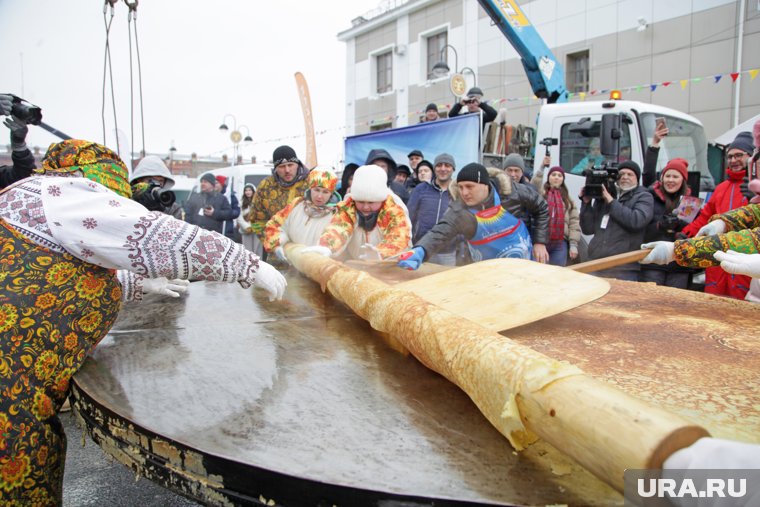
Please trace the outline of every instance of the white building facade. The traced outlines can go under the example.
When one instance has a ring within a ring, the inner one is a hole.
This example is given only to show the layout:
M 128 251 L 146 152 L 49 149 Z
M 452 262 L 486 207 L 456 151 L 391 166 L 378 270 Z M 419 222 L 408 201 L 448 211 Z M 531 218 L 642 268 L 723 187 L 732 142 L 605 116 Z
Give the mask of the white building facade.
M 610 89 L 622 90 L 624 98 L 662 105 L 694 115 L 704 123 L 708 140 L 760 113 L 760 44 L 760 2 L 754 0 L 535 0 L 517 2 L 564 68 L 571 101 L 608 99 Z M 456 100 L 449 88 L 449 77 L 435 78 L 431 67 L 443 57 L 452 69 L 461 72 L 470 85 L 477 84 L 495 109 L 506 109 L 508 124 L 534 125 L 541 103 L 534 97 L 518 55 L 476 0 L 397 0 L 371 16 L 358 17 L 337 37 L 346 43 L 346 122 L 348 135 L 419 123 L 427 103 L 436 103 L 444 115 Z

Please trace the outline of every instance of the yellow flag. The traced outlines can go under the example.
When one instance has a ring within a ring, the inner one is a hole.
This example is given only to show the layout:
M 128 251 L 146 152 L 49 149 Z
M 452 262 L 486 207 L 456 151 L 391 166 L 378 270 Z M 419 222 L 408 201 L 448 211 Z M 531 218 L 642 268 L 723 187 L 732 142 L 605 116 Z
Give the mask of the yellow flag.
M 749 72 L 752 81 L 758 74 L 759 71 L 760 73 L 760 69 L 750 69 Z
M 688 81 L 687 79 L 682 79 L 681 81 L 680 79 L 681 88 L 684 89 L 686 88 Z

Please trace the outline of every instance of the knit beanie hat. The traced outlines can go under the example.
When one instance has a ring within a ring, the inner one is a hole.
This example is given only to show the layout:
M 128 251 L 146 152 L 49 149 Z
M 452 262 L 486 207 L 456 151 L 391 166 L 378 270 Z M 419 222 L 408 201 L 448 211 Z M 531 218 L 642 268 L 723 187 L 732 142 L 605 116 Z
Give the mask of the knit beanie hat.
M 435 103 L 431 103 L 427 105 L 425 109 L 425 112 L 427 112 L 431 110 L 438 111 L 438 107 Z
M 350 195 L 354 201 L 379 202 L 383 202 L 390 194 L 387 181 L 388 180 L 386 172 L 380 167 L 375 165 L 366 165 L 358 168 L 354 174 L 350 191 Z
M 220 185 L 224 186 L 226 185 L 227 177 L 222 175 L 217 175 L 215 178 L 216 180 Z
M 668 170 L 675 170 L 680 173 L 680 174 L 684 180 L 688 180 L 688 161 L 682 158 L 674 158 L 669 161 L 663 169 L 661 175 L 661 179 Z
M 162 189 L 166 190 L 171 189 L 174 185 L 174 180 L 170 172 L 161 158 L 154 155 L 147 155 L 139 162 L 130 179 L 130 183 L 133 183 L 137 180 L 145 177 L 158 176 L 165 178 L 165 182 Z
M 547 176 L 547 180 L 552 173 L 557 172 L 561 173 L 563 176 L 564 179 L 565 172 L 563 168 L 559 166 L 554 166 L 548 171 Z
M 432 172 L 434 170 L 434 166 L 433 165 L 430 161 L 424 159 L 418 163 L 416 171 L 419 172 L 420 167 L 425 166 L 429 168 Z
M 619 169 L 627 169 L 633 171 L 636 175 L 637 179 L 640 179 L 641 175 L 641 170 L 638 164 L 632 160 L 628 160 L 623 162 L 619 164 Z
M 292 147 L 285 145 L 277 147 L 274 151 L 272 156 L 273 166 L 276 168 L 278 165 L 289 162 L 293 162 L 301 165 L 301 161 L 297 157 L 296 153 Z
M 310 171 L 307 177 L 307 187 L 310 189 L 316 187 L 320 187 L 328 189 L 331 193 L 334 192 L 337 185 L 337 176 L 329 169 L 317 167 Z
M 504 169 L 507 169 L 509 167 L 518 167 L 523 172 L 525 172 L 525 165 L 523 157 L 517 153 L 509 153 L 505 159 L 503 166 Z
M 749 131 L 745 131 L 739 133 L 731 144 L 729 145 L 728 150 L 734 149 L 738 149 L 747 153 L 752 154 L 755 148 L 753 142 L 752 135 Z
M 482 90 L 478 87 L 473 87 L 468 90 L 467 95 L 469 97 L 478 96 L 476 97 L 481 97 L 484 95 L 483 94 Z
M 201 178 L 202 181 L 206 181 L 209 183 L 213 186 L 217 183 L 217 181 L 214 175 L 210 173 L 205 173 Z
M 396 170 L 396 174 L 402 173 L 407 175 L 407 176 L 411 175 L 411 171 L 409 167 L 405 165 L 401 164 L 402 165 L 398 165 Z
M 457 182 L 469 181 L 486 185 L 488 185 L 490 181 L 487 169 L 482 165 L 478 163 L 469 163 L 462 168 L 457 175 Z
M 81 171 L 84 177 L 100 184 L 124 197 L 131 198 L 132 194 L 131 187 L 129 183 L 129 172 L 125 164 L 115 152 L 100 144 L 83 140 L 70 139 L 57 143 L 51 144 L 46 153 L 42 163 L 42 168 L 34 171 L 40 173 L 64 174 Z
M 434 163 L 434 167 L 440 164 L 444 163 L 456 168 L 455 161 L 454 157 L 447 153 L 443 153 L 435 157 Z

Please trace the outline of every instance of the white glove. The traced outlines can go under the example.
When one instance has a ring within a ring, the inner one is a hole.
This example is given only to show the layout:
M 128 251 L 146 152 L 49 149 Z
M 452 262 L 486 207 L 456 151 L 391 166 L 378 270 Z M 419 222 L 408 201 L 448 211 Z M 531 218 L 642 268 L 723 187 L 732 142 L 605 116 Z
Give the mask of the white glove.
M 651 264 L 649 263 L 664 265 L 674 261 L 674 243 L 665 241 L 657 241 L 644 244 L 641 245 L 641 249 L 647 249 L 652 248 L 652 251 L 643 259 L 639 262 L 642 264 Z
M 301 249 L 301 253 L 316 253 L 328 257 L 332 255 L 332 251 L 328 248 L 323 246 L 312 246 Z
M 683 483 L 684 479 L 695 480 L 698 489 L 704 490 L 704 480 L 709 477 L 725 480 L 727 472 L 720 473 L 721 470 L 737 469 L 739 476 L 747 477 L 746 472 L 754 473 L 744 484 L 746 485 L 742 495 L 738 496 L 731 495 L 722 488 L 721 494 L 713 494 L 703 498 L 688 495 L 670 498 L 671 502 L 680 507 L 740 507 L 757 505 L 760 500 L 760 481 L 752 480 L 752 476 L 757 477 L 757 469 L 760 469 L 760 445 L 713 438 L 705 436 L 693 444 L 672 454 L 663 464 L 662 478 L 675 480 L 677 485 Z
M 272 266 L 264 261 L 259 260 L 259 268 L 255 273 L 254 284 L 255 286 L 268 292 L 269 296 L 269 301 L 280 300 L 282 299 L 287 283 L 283 275 Z
M 288 263 L 289 263 L 288 259 L 282 246 L 277 246 L 274 252 L 277 259 L 283 262 Z
M 707 437 L 703 437 L 693 444 L 674 453 L 664 461 L 663 469 L 760 469 L 760 444 L 753 444 Z
M 143 293 L 150 293 L 164 295 L 176 298 L 180 296 L 181 293 L 185 293 L 190 282 L 186 280 L 179 279 L 169 280 L 165 277 L 159 277 L 157 278 L 147 278 L 143 279 Z
M 700 228 L 694 237 L 705 236 L 709 236 L 723 234 L 726 230 L 726 223 L 719 219 L 716 219 Z
M 382 256 L 375 246 L 368 243 L 364 243 L 360 248 L 359 260 L 370 261 L 378 261 L 382 260 Z
M 721 262 L 721 268 L 728 273 L 746 275 L 755 278 L 760 278 L 760 254 L 747 254 L 738 252 L 731 250 L 725 252 L 719 251 L 714 254 L 714 258 Z

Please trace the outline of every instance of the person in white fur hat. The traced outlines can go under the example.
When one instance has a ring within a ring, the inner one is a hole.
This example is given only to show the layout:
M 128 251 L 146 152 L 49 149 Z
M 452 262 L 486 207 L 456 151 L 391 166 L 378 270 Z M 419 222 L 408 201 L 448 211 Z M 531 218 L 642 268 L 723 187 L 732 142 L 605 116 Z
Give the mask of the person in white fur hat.
M 304 250 L 348 259 L 379 260 L 394 256 L 406 250 L 411 244 L 411 224 L 403 208 L 396 203 L 387 184 L 387 173 L 377 165 L 367 165 L 358 168 L 354 174 L 351 188 L 344 201 L 338 203 L 336 213 L 321 235 L 318 246 L 308 248 Z

